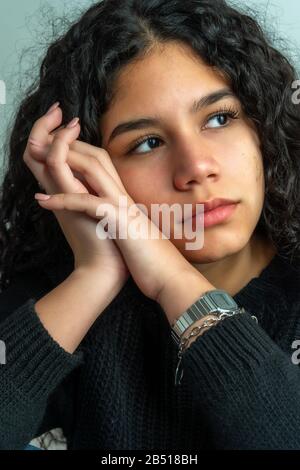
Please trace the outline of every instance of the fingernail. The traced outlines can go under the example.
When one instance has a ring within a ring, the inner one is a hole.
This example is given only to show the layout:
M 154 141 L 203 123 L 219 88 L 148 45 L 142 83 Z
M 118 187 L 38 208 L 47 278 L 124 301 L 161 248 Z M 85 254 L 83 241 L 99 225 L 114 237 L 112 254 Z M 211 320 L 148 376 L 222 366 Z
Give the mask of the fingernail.
M 77 117 L 75 118 L 73 118 L 66 126 L 66 128 L 72 128 L 76 126 L 79 121 L 79 118 Z
M 41 193 L 35 193 L 34 197 L 36 198 L 34 199 L 41 200 L 47 200 L 52 196 Z
M 53 111 L 58 107 L 60 103 L 59 102 L 55 102 L 49 109 L 46 114 L 47 115 L 51 114 L 52 112 Z

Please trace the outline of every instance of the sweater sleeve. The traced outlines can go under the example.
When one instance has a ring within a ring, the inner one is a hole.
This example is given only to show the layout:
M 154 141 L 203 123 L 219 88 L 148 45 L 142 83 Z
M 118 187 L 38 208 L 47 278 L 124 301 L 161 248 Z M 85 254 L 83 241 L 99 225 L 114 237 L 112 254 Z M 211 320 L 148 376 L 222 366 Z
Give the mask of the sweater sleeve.
M 215 449 L 300 449 L 300 367 L 292 362 L 292 356 L 281 350 L 260 325 L 256 323 L 248 312 L 230 317 L 220 322 L 195 339 L 182 357 L 183 371 L 183 378 L 193 389 L 197 410 L 206 416 L 213 444 Z
M 25 276 L 13 284 L 0 295 L 0 338 L 2 351 L 0 365 L 0 449 L 12 450 L 22 449 L 35 437 L 48 429 L 45 413 L 49 401 L 51 405 L 49 409 L 53 409 L 53 399 L 56 389 L 73 370 L 83 363 L 83 351 L 75 351 L 72 355 L 63 349 L 50 335 L 40 320 L 33 306 L 41 295 L 36 288 L 39 281 L 36 279 L 35 288 L 28 297 L 30 281 Z M 48 419 L 50 425 L 52 419 Z

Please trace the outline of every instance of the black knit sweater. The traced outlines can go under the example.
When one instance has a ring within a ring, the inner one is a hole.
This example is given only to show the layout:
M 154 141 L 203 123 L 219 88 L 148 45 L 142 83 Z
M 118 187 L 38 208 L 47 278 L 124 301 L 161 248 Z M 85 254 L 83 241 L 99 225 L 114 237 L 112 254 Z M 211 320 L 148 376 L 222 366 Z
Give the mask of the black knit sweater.
M 184 375 L 181 384 L 176 387 L 174 381 L 178 350 L 171 337 L 169 323 L 160 305 L 143 295 L 131 277 L 118 295 L 97 319 L 75 352 L 71 354 L 66 351 L 52 338 L 39 319 L 34 309 L 34 303 L 61 282 L 73 270 L 68 267 L 63 271 L 56 269 L 45 272 L 29 272 L 15 278 L 13 283 L 0 295 L 0 339 L 6 343 L 6 364 L 0 364 L 0 449 L 22 449 L 35 437 L 55 427 L 61 427 L 67 439 L 68 449 L 150 450 L 253 449 L 300 449 L 300 372 L 293 342 L 300 339 L 300 273 L 277 254 L 258 277 L 252 279 L 234 298 L 239 305 L 244 307 L 249 313 L 236 315 L 221 322 L 196 339 L 183 356 Z M 258 324 L 248 314 L 257 316 Z

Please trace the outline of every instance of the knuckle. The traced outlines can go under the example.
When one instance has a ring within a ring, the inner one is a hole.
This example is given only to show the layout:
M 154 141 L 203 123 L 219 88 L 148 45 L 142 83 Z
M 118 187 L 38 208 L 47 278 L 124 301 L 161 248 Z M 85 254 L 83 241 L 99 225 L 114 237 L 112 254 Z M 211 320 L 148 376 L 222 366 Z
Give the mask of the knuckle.
M 65 194 L 63 193 L 54 193 L 52 196 L 52 200 L 56 200 L 59 204 L 59 206 L 65 208 L 67 207 L 68 199 L 67 199 Z
M 89 194 L 85 193 L 79 193 L 79 197 L 82 202 L 84 202 L 84 203 L 89 201 Z
M 93 165 L 98 165 L 99 161 L 96 155 L 94 154 L 88 154 L 87 157 L 88 161 Z
M 73 141 L 69 146 L 70 150 L 74 151 L 77 152 L 75 151 L 80 151 L 79 148 L 77 139 L 76 141 Z
M 55 131 L 55 133 L 51 136 L 52 138 L 52 148 L 61 149 L 65 150 L 63 151 L 69 150 L 69 146 L 66 140 L 67 138 L 67 134 L 65 130 L 66 129 L 59 129 Z
M 55 155 L 53 156 L 49 156 L 47 159 L 46 163 L 50 170 L 57 170 L 60 166 L 60 162 Z
M 59 129 L 53 136 L 52 145 L 56 146 L 60 146 L 60 147 L 64 146 L 68 146 L 67 145 L 65 141 L 66 133 L 64 133 L 64 129 Z
M 108 152 L 104 149 L 100 148 L 102 149 L 97 149 L 97 151 L 94 156 L 99 164 L 103 163 L 103 161 L 107 160 L 109 156 Z
M 61 138 L 62 132 L 64 128 L 62 127 L 60 127 L 52 131 L 51 135 L 53 135 L 53 140 L 59 140 Z
M 54 142 L 58 141 L 61 144 L 67 145 L 66 143 L 66 139 L 68 139 L 68 129 L 67 129 L 63 126 L 62 126 L 54 130 L 53 133 L 53 140 Z
M 101 148 L 99 150 L 98 148 L 98 153 L 100 158 L 103 157 L 109 157 L 109 155 L 107 151 L 105 149 Z
M 101 162 L 97 156 L 93 155 L 89 157 L 89 163 L 88 167 L 94 172 L 95 171 L 101 167 Z

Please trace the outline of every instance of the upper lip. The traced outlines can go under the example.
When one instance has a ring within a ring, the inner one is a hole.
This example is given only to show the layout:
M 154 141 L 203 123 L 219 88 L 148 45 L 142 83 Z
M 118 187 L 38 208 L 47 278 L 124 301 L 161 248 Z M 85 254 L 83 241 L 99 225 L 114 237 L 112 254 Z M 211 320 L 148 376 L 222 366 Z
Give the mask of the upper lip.
M 214 209 L 220 206 L 235 204 L 238 202 L 233 200 L 221 198 L 217 198 L 215 199 L 203 202 L 199 202 L 195 203 L 195 207 L 194 204 L 192 210 L 192 215 L 190 216 L 184 217 L 183 216 L 182 221 L 187 220 L 193 217 L 197 214 L 203 212 L 198 210 L 197 209 L 196 204 L 203 204 L 204 206 L 204 212 L 206 212 Z

